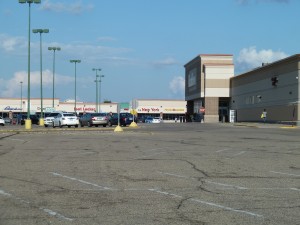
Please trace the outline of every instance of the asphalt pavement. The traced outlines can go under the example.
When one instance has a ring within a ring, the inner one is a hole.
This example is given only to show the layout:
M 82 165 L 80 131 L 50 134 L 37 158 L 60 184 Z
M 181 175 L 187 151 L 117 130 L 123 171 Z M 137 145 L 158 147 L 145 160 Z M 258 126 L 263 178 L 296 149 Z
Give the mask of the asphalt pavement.
M 34 125 L 29 131 L 18 125 L 0 127 L 0 225 L 62 224 L 82 225 L 111 224 L 225 224 L 292 224 L 299 224 L 300 188 L 300 128 L 275 124 L 253 124 L 249 123 L 235 124 L 174 123 L 170 124 L 161 124 L 138 124 L 138 128 L 124 128 L 124 132 L 114 132 L 114 128 L 45 128 Z

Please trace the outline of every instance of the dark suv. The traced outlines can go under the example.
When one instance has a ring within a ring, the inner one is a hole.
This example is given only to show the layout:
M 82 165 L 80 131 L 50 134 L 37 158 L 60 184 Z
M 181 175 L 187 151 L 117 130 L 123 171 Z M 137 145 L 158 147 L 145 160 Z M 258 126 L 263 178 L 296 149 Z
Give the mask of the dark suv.
M 39 120 L 40 118 L 36 115 L 30 115 L 30 119 L 32 124 L 40 125 L 39 124 Z M 22 115 L 21 118 L 21 125 L 24 125 L 25 123 L 26 118 L 27 120 L 27 115 Z

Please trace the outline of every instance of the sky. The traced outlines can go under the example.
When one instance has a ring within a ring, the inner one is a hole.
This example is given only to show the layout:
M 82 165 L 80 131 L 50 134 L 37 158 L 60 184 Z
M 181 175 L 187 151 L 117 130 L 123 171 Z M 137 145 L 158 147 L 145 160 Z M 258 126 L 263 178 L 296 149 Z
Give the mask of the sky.
M 115 102 L 128 102 L 133 99 L 184 99 L 185 64 L 200 54 L 233 54 L 236 76 L 257 67 L 264 63 L 270 63 L 300 53 L 300 31 L 299 27 L 300 15 L 300 0 L 294 0 L 41 0 L 41 4 L 31 4 L 31 29 L 49 29 L 49 33 L 42 34 L 42 54 L 43 98 L 52 98 L 53 88 L 53 51 L 49 51 L 48 47 L 60 47 L 61 51 L 55 52 L 55 97 L 63 101 L 75 98 L 75 64 L 69 60 L 82 60 L 76 66 L 76 101 L 89 102 L 96 102 L 96 72 L 93 68 L 102 69 L 97 75 L 104 75 L 100 82 L 99 99 Z M 20 4 L 18 0 L 0 0 L 0 98 L 20 98 L 22 81 L 22 97 L 27 97 L 28 79 L 28 24 L 29 4 Z M 40 35 L 31 32 L 31 68 L 30 95 L 32 99 L 41 97 L 40 66 Z

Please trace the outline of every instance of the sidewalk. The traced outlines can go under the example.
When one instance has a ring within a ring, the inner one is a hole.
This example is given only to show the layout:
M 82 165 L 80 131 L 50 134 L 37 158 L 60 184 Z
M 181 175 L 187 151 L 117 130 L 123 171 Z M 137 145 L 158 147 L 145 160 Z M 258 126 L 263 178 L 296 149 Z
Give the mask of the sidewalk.
M 295 125 L 285 124 L 270 123 L 266 123 L 250 122 L 236 122 L 234 123 L 230 123 L 234 126 L 244 126 L 249 127 L 266 128 L 276 128 L 293 129 L 298 129 L 299 127 Z

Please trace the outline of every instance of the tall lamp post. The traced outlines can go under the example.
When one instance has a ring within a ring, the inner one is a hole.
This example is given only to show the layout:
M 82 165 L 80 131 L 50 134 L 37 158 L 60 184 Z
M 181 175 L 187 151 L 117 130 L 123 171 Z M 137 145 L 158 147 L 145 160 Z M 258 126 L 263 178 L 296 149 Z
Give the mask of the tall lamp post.
M 21 93 L 20 94 L 21 98 L 19 99 L 21 99 L 20 106 L 20 113 L 21 111 L 20 115 L 21 114 L 23 110 L 22 107 L 23 109 L 22 104 L 23 99 L 22 99 L 23 85 L 23 81 L 20 81 L 21 89 Z
M 95 79 L 96 85 L 96 112 L 99 112 L 99 107 L 98 92 L 98 85 L 99 81 L 98 79 L 100 75 L 99 76 L 97 72 L 99 71 L 100 73 L 101 69 L 99 68 L 94 68 L 91 70 L 96 71 L 96 81 Z
M 42 126 L 44 126 L 43 111 L 43 99 L 42 82 L 42 33 L 49 33 L 49 29 L 33 29 L 32 32 L 35 33 L 39 33 L 40 35 L 40 85 L 41 101 L 41 113 L 39 121 L 39 125 Z
M 33 3 L 37 4 L 41 3 L 41 0 L 19 0 L 19 3 L 24 4 L 24 3 L 28 3 L 29 5 L 29 11 L 28 28 L 29 26 L 28 31 L 28 84 L 27 105 L 28 103 L 27 110 L 27 118 L 25 121 L 25 129 L 31 129 L 31 123 L 32 125 L 30 118 L 30 35 L 31 31 L 30 33 L 31 10 L 31 4 Z
M 94 81 L 96 84 L 96 112 L 98 113 L 99 112 L 98 103 L 98 86 L 99 80 L 98 79 L 99 75 L 96 75 L 96 80 Z
M 55 93 L 54 95 L 55 91 L 54 93 L 55 78 L 55 51 L 59 51 L 62 49 L 59 47 L 48 47 L 48 50 L 53 50 L 54 55 L 53 58 L 53 89 L 52 104 L 52 108 L 54 108 L 54 103 Z
M 101 81 L 102 83 L 101 78 L 105 77 L 103 76 L 105 75 L 100 75 L 99 78 L 99 102 L 100 100 L 99 108 L 101 109 L 100 105 L 101 103 Z
M 76 83 L 76 64 L 81 62 L 81 60 L 70 60 L 70 63 L 74 63 L 75 65 L 75 104 L 74 108 L 75 114 L 77 114 L 76 109 L 76 101 L 77 103 L 76 94 L 76 88 L 77 90 Z

